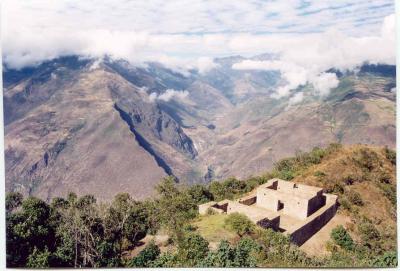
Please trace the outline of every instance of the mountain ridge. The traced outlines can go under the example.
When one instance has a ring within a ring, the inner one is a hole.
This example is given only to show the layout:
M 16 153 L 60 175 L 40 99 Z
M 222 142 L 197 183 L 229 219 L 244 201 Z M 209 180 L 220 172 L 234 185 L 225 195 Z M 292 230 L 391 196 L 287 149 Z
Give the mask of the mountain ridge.
M 127 61 L 106 59 L 101 62 L 72 56 L 43 63 L 36 67 L 18 71 L 9 69 L 4 72 L 5 85 L 4 99 L 6 142 L 6 166 L 7 190 L 18 191 L 47 198 L 65 194 L 69 188 L 78 192 L 89 183 L 92 188 L 82 189 L 107 198 L 112 191 L 103 194 L 111 185 L 118 191 L 128 189 L 134 196 L 143 197 L 151 195 L 153 186 L 164 176 L 173 174 L 182 183 L 201 183 L 233 176 L 243 178 L 265 171 L 281 158 L 292 155 L 295 150 L 327 145 L 335 141 L 347 144 L 360 143 L 395 146 L 395 101 L 393 67 L 386 65 L 364 66 L 357 71 L 343 72 L 339 77 L 339 86 L 323 98 L 314 95 L 312 86 L 306 85 L 292 91 L 291 95 L 302 91 L 304 98 L 297 104 L 291 105 L 288 98 L 275 99 L 270 97 L 276 87 L 283 83 L 278 71 L 241 71 L 231 69 L 232 62 L 245 59 L 241 57 L 219 59 L 219 66 L 204 74 L 194 72 L 184 75 L 155 63 L 148 63 L 147 68 L 132 66 Z M 120 167 L 110 157 L 118 161 L 124 160 L 124 173 L 115 171 Z M 96 151 L 89 150 L 89 141 L 97 142 Z M 93 173 L 105 161 L 107 169 L 100 169 L 102 174 Z M 85 158 L 79 163 L 74 162 L 81 157 Z M 126 141 L 127 136 L 136 139 Z M 82 155 L 85 148 L 89 154 Z M 146 174 L 140 168 L 149 170 Z

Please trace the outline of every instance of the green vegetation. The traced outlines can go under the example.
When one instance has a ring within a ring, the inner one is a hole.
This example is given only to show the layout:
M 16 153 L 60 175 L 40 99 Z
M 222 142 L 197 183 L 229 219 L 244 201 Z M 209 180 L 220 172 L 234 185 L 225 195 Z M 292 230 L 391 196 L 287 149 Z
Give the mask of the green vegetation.
M 354 243 L 352 238 L 351 237 L 344 228 L 345 227 L 341 226 L 341 225 L 332 230 L 331 234 L 331 238 L 333 239 L 336 244 L 343 248 L 347 250 L 352 250 L 354 246 Z
M 234 213 L 231 214 L 226 217 L 225 221 L 225 225 L 232 230 L 241 237 L 245 235 L 245 234 L 249 234 L 253 232 L 255 228 L 255 227 L 254 223 L 247 218 L 244 214 Z
M 196 228 L 199 233 L 210 242 L 217 242 L 224 238 L 228 240 L 233 240 L 236 236 L 236 234 L 230 230 L 226 228 L 225 223 L 226 216 L 217 214 L 202 216 L 196 219 L 196 220 L 193 224 Z
M 336 150 L 341 147 L 339 144 L 332 144 L 327 148 L 325 149 L 317 147 L 313 148 L 311 152 L 307 152 L 297 151 L 295 157 L 283 159 L 276 163 L 275 162 L 274 168 L 270 174 L 271 177 L 275 177 L 280 178 L 286 180 L 291 180 L 300 174 L 313 165 L 319 164 L 323 158 Z M 318 172 L 316 175 L 323 176 L 324 172 Z
M 139 255 L 135 257 L 128 263 L 128 267 L 152 267 L 152 262 L 156 260 L 160 254 L 160 250 L 158 246 L 153 242 L 150 242 L 139 254 Z
M 397 265 L 396 249 L 395 206 L 396 201 L 395 164 L 395 153 L 390 150 L 358 146 L 346 149 L 336 143 L 324 148 L 315 148 L 309 152 L 297 152 L 295 157 L 284 159 L 276 163 L 272 171 L 261 176 L 242 180 L 231 178 L 221 182 L 212 182 L 208 185 L 196 185 L 189 187 L 179 185 L 173 177 L 165 178 L 157 187 L 158 196 L 151 200 L 137 201 L 125 193 L 118 194 L 110 203 L 98 203 L 93 195 L 78 196 L 72 193 L 65 198 L 55 198 L 49 203 L 34 197 L 23 198 L 20 193 L 9 193 L 6 198 L 7 266 L 41 268 L 52 267 L 257 267 L 385 267 Z M 211 200 L 232 199 L 238 198 L 274 176 L 323 187 L 325 191 L 337 194 L 341 205 L 339 211 L 351 217 L 352 224 L 335 228 L 331 234 L 332 241 L 328 244 L 330 255 L 323 257 L 310 257 L 290 242 L 289 237 L 269 229 L 262 229 L 256 226 L 245 216 L 239 214 L 223 215 L 213 214 L 198 216 L 197 205 Z M 149 242 L 143 250 L 134 257 L 124 257 L 126 253 L 138 247 L 147 234 L 157 234 L 161 230 L 170 236 L 167 244 Z M 370 208 L 372 197 L 377 208 Z

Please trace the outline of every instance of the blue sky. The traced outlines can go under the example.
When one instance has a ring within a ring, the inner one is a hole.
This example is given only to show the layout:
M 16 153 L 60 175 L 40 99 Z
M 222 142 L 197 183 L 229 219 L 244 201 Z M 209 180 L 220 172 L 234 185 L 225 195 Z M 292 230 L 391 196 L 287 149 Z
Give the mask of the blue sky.
M 90 0 L 3 0 L 2 16 L 3 50 L 5 63 L 18 67 L 33 64 L 56 56 L 74 53 L 99 56 L 105 53 L 139 62 L 154 59 L 177 66 L 182 60 L 202 58 L 202 63 L 208 62 L 204 58 L 236 54 L 250 55 L 270 51 L 279 51 L 280 47 L 285 49 L 295 42 L 304 46 L 328 37 L 333 41 L 337 38 L 362 38 L 374 36 L 381 36 L 384 18 L 394 13 L 394 0 L 351 0 L 335 1 L 317 0 L 313 1 L 297 0 L 169 0 L 116 0 L 110 1 Z M 269 47 L 263 43 L 274 43 Z

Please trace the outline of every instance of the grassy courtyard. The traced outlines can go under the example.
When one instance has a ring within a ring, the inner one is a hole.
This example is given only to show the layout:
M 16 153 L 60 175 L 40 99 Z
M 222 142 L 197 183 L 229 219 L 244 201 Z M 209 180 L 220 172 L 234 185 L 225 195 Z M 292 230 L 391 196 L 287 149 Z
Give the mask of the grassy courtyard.
M 215 214 L 213 215 L 209 215 L 201 216 L 194 221 L 193 224 L 197 229 L 197 230 L 207 241 L 212 242 L 218 242 L 221 240 L 226 240 L 231 241 L 238 237 L 236 234 L 228 229 L 224 226 L 225 222 L 226 215 Z

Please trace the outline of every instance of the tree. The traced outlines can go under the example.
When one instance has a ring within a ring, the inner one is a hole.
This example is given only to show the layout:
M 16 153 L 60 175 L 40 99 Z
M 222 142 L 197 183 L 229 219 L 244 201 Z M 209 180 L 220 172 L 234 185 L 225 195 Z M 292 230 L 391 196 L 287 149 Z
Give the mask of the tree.
M 174 178 L 170 177 L 166 177 L 156 188 L 160 196 L 158 203 L 159 208 L 159 212 L 158 214 L 160 222 L 168 231 L 171 237 L 178 243 L 182 240 L 184 234 L 183 232 L 184 226 L 190 219 L 194 218 L 197 214 L 197 206 L 190 197 L 187 193 L 183 193 L 176 187 Z
M 21 193 L 15 192 L 8 192 L 6 196 L 6 211 L 9 212 L 13 211 L 16 208 L 22 205 L 23 197 Z
M 205 187 L 201 185 L 197 184 L 192 186 L 187 190 L 187 192 L 190 196 L 194 202 L 196 204 L 200 204 L 213 200 L 213 196 L 209 190 Z
M 233 199 L 234 196 L 243 193 L 247 190 L 247 186 L 246 182 L 239 180 L 235 178 L 229 178 L 221 182 L 211 182 L 209 186 L 209 190 L 215 199 L 215 200 L 228 199 Z
M 106 212 L 104 220 L 106 236 L 107 240 L 117 244 L 119 256 L 121 257 L 122 253 L 122 245 L 124 240 L 128 240 L 131 244 L 136 245 L 136 242 L 144 237 L 148 229 L 148 221 L 145 209 L 142 203 L 132 200 L 128 193 L 120 193 L 115 196 L 113 201 Z
M 158 267 L 162 267 L 169 268 L 174 267 L 176 266 L 178 261 L 177 256 L 176 254 L 172 254 L 171 252 L 166 252 L 162 254 L 152 262 L 150 263 L 149 267 L 155 268 Z
M 184 238 L 178 245 L 178 256 L 180 261 L 183 266 L 195 266 L 199 264 L 209 251 L 208 245 L 209 245 L 208 241 L 198 234 L 190 232 L 191 233 L 186 234 Z
M 234 266 L 235 254 L 235 249 L 231 246 L 229 242 L 225 240 L 222 240 L 219 245 L 216 251 L 210 251 L 204 259 L 200 262 L 199 266 L 202 267 L 232 267 Z
M 254 230 L 255 226 L 253 222 L 248 219 L 245 215 L 237 213 L 231 213 L 225 220 L 225 225 L 229 228 L 234 231 L 241 237 L 246 234 L 250 233 Z
M 160 254 L 160 250 L 156 244 L 152 240 L 139 254 L 139 255 L 135 257 L 129 262 L 128 266 L 131 267 L 151 267 L 152 264 L 157 258 Z
M 58 232 L 57 233 L 59 245 L 62 249 L 57 251 L 63 259 L 67 259 L 73 257 L 72 265 L 75 267 L 99 267 L 102 262 L 103 258 L 102 252 L 99 246 L 104 238 L 104 227 L 94 195 L 86 195 L 79 198 L 71 192 L 68 196 L 68 208 L 61 208 L 57 210 L 60 212 L 62 222 L 58 228 Z
M 331 238 L 333 239 L 336 244 L 343 248 L 347 250 L 352 250 L 354 247 L 354 242 L 350 235 L 347 232 L 342 225 L 340 225 L 338 226 L 332 230 L 331 234 Z
M 7 230 L 6 234 L 7 242 L 7 262 L 8 266 L 17 267 L 23 267 L 26 265 L 29 255 L 32 254 L 35 248 L 39 251 L 44 251 L 45 247 L 50 250 L 54 249 L 55 241 L 55 230 L 51 221 L 51 215 L 50 206 L 41 200 L 33 197 L 30 197 L 22 201 L 21 210 L 12 213 L 8 213 L 7 218 Z
M 246 237 L 240 240 L 237 245 L 235 251 L 234 266 L 239 267 L 256 267 L 257 261 L 257 255 L 261 250 L 261 248 L 253 239 Z
M 32 254 L 29 255 L 28 260 L 26 266 L 30 268 L 46 268 L 50 267 L 50 260 L 51 254 L 48 250 L 47 247 L 44 251 L 40 251 L 35 247 L 32 253 Z

